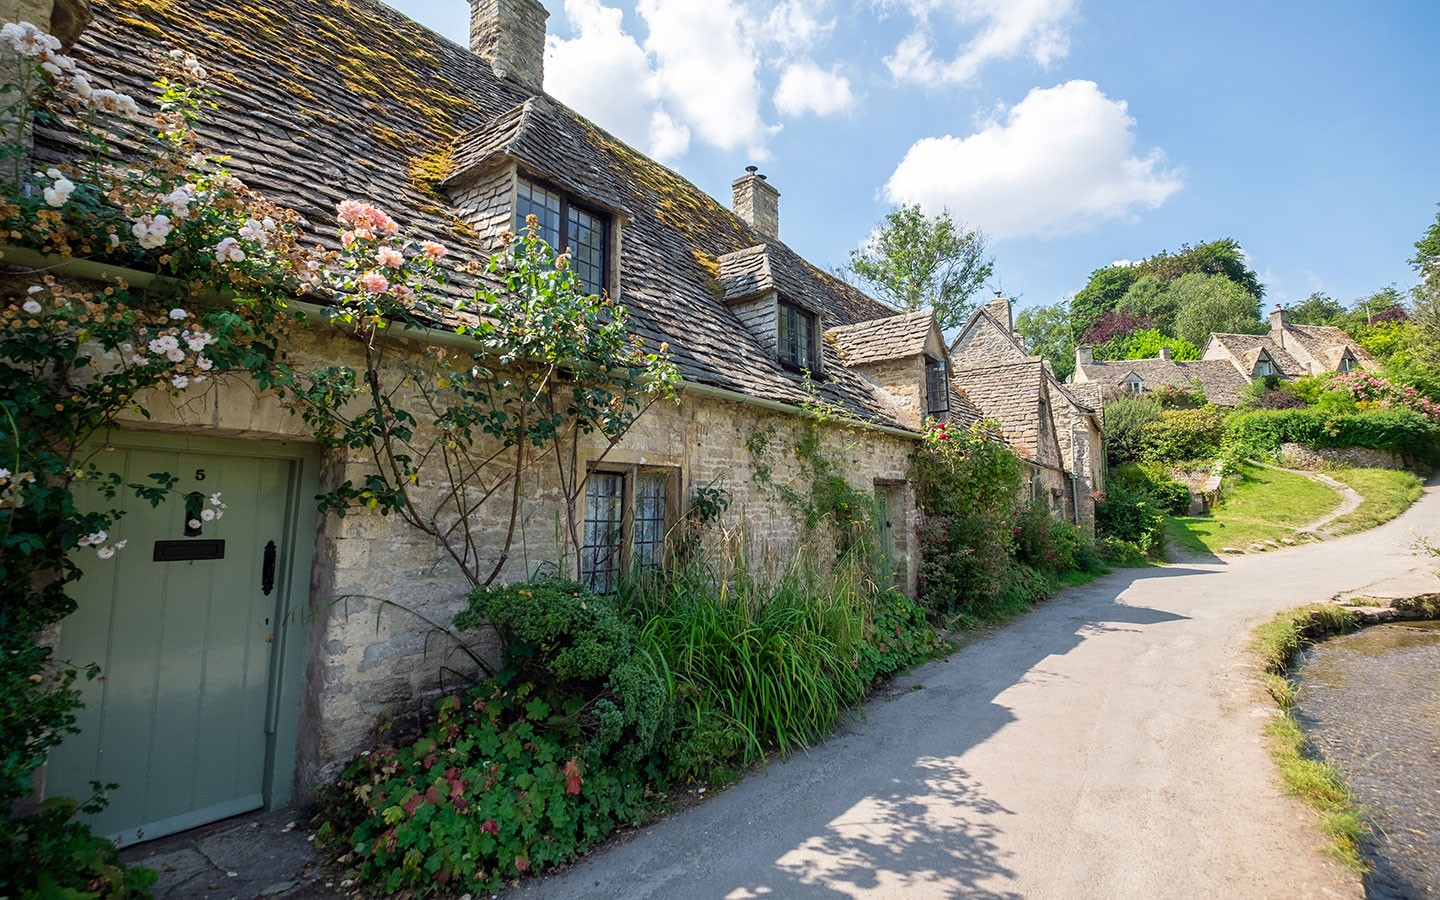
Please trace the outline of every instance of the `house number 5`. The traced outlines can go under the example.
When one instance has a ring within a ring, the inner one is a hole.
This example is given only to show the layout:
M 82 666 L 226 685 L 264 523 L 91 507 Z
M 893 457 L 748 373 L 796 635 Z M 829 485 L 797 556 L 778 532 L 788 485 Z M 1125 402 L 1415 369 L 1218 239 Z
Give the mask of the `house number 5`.
M 204 481 L 206 478 L 205 470 L 203 468 L 195 470 L 195 475 L 194 477 L 196 481 Z

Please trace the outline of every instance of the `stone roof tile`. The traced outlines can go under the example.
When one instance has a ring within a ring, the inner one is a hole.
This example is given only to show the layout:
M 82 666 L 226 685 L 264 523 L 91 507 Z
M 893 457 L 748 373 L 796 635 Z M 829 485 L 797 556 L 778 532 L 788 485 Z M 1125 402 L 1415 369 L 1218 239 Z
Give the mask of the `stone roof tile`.
M 925 309 L 827 330 L 825 336 L 832 341 L 841 359 L 849 366 L 863 365 L 916 356 L 924 353 L 929 338 L 936 324 L 933 310 Z

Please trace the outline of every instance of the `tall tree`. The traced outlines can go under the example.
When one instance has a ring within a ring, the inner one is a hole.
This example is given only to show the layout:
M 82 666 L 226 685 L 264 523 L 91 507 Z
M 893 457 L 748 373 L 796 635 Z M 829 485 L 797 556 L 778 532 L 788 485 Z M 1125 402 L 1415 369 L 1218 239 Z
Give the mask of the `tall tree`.
M 1424 281 L 1434 287 L 1440 288 L 1440 213 L 1437 213 L 1435 222 L 1431 224 L 1421 239 L 1414 244 L 1416 255 L 1410 261 L 1420 274 Z
M 843 273 L 854 275 L 885 302 L 904 311 L 933 306 L 943 329 L 963 325 L 974 305 L 969 299 L 993 274 L 993 258 L 988 256 L 988 241 L 984 233 L 955 222 L 947 210 L 932 217 L 925 215 L 918 204 L 908 204 L 891 211 L 862 248 L 852 251 Z
M 1063 380 L 1073 372 L 1075 364 L 1075 343 L 1069 319 L 1069 310 L 1064 302 L 1050 305 L 1027 308 L 1020 311 L 1014 320 L 1015 329 L 1024 339 L 1029 352 L 1049 360 L 1057 376 Z
M 1437 213 L 1436 220 L 1415 245 L 1417 253 L 1410 261 L 1424 280 L 1412 291 L 1413 311 L 1411 323 L 1412 333 L 1410 342 L 1412 355 L 1420 365 L 1429 369 L 1432 380 L 1440 380 L 1437 376 L 1440 372 L 1440 213 Z
M 1267 323 L 1261 321 L 1259 299 L 1239 284 L 1222 275 L 1186 274 L 1173 283 L 1166 290 L 1174 295 L 1178 311 L 1175 320 L 1175 336 L 1186 340 L 1198 347 L 1203 347 L 1212 332 L 1264 334 L 1270 329 Z
M 1257 273 L 1247 265 L 1240 244 L 1231 237 L 1193 246 L 1184 243 L 1178 252 L 1172 254 L 1164 250 L 1133 265 L 1137 277 L 1152 273 L 1164 284 L 1169 284 L 1188 274 L 1221 275 L 1236 283 L 1257 298 L 1264 298 L 1264 288 Z
M 1078 341 L 1102 315 L 1116 308 L 1135 280 L 1137 274 L 1127 265 L 1116 265 L 1095 270 L 1086 286 L 1076 293 L 1070 301 L 1070 317 L 1073 337 Z
M 1166 334 L 1173 334 L 1174 323 L 1177 312 L 1176 299 L 1156 276 L 1147 274 L 1137 279 L 1131 286 L 1117 306 L 1118 311 L 1149 321 L 1153 328 Z
M 1295 324 L 1306 325 L 1331 325 L 1345 313 L 1344 306 L 1338 301 L 1321 292 L 1314 292 L 1302 302 L 1289 308 L 1289 320 Z

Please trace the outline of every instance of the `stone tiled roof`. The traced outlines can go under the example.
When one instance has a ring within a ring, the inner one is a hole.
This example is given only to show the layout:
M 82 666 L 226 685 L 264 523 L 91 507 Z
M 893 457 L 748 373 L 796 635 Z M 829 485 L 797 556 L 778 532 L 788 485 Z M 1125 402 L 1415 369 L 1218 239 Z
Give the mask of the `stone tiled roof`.
M 832 341 L 842 361 L 851 366 L 901 359 L 922 354 L 935 325 L 934 312 L 928 309 L 916 311 L 827 330 L 825 337 Z
M 1046 376 L 1043 361 L 1035 356 L 1024 360 L 1002 362 L 986 366 L 970 366 L 955 371 L 954 380 L 985 418 L 998 420 L 1004 439 L 1018 455 L 1030 460 L 1037 460 L 1041 428 L 1039 405 L 1045 385 Z
M 509 158 L 627 216 L 617 276 L 636 331 L 653 347 L 666 340 L 685 379 L 784 402 L 801 403 L 809 396 L 801 377 L 782 369 L 724 303 L 717 279 L 718 257 L 763 244 L 776 289 L 822 315 L 829 328 L 892 315 L 894 311 L 803 260 L 781 242 L 762 236 L 689 181 L 628 147 L 560 103 L 495 75 L 487 62 L 375 0 L 287 0 L 283 3 L 227 0 L 110 0 L 94 5 L 95 19 L 73 51 L 100 84 L 150 99 L 153 74 L 145 54 L 177 46 L 193 51 L 215 75 L 221 103 L 202 130 L 203 144 L 230 155 L 232 171 L 272 200 L 296 209 L 311 222 L 313 239 L 330 240 L 337 201 L 356 196 L 376 203 L 425 237 L 450 244 L 452 265 L 482 258 L 494 236 L 477 234 L 446 189 L 496 158 Z M 823 397 L 862 417 L 895 425 L 894 405 L 825 348 Z M 70 135 L 38 128 L 35 151 L 42 161 L 73 152 Z M 474 283 L 457 270 L 451 287 L 463 293 Z
M 1210 336 L 1214 341 L 1242 366 L 1247 374 L 1253 369 L 1253 365 L 1258 357 L 1257 351 L 1262 348 L 1267 351 L 1271 359 L 1282 374 L 1288 377 L 1298 377 L 1305 374 L 1307 369 L 1268 335 L 1215 333 Z M 1244 363 L 1247 357 L 1251 360 L 1248 366 Z
M 1188 361 L 1157 359 L 1136 360 L 1098 361 L 1080 365 L 1084 375 L 1090 383 L 1106 387 L 1118 385 L 1132 371 L 1141 379 L 1144 389 L 1149 390 L 1164 386 L 1190 391 L 1197 379 L 1209 402 L 1224 406 L 1235 406 L 1241 399 L 1240 392 L 1249 382 L 1230 361 L 1222 360 L 1206 360 Z M 1072 390 L 1083 388 L 1086 382 L 1076 382 L 1066 386 Z
M 760 244 L 720 256 L 718 260 L 723 299 L 728 302 L 753 296 L 776 289 L 767 246 Z
M 1356 342 L 1342 328 L 1331 326 L 1299 325 L 1286 323 L 1284 327 L 1284 338 L 1287 344 L 1294 340 L 1313 357 L 1324 362 L 1330 371 L 1337 368 L 1346 348 L 1350 349 L 1357 360 L 1363 365 L 1373 364 L 1375 360 L 1372 354 Z
M 950 398 L 949 421 L 968 426 L 977 424 L 985 419 L 984 415 L 955 380 L 952 378 L 949 383 L 950 387 Z

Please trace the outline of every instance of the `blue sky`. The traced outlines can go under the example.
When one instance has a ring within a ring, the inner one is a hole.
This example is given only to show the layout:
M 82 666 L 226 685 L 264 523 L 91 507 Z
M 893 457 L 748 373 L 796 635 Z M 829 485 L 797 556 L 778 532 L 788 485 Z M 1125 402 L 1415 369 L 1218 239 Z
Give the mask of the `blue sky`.
M 550 16 L 546 89 L 728 204 L 731 180 L 754 162 L 781 191 L 781 237 L 821 266 L 839 265 L 897 200 L 916 200 L 989 232 L 996 261 L 995 288 L 1020 297 L 1022 305 L 1054 302 L 1079 289 L 1098 266 L 1226 236 L 1239 240 L 1268 287 L 1267 300 L 1298 301 L 1317 289 L 1347 302 L 1394 282 L 1406 288 L 1416 280 L 1405 261 L 1440 203 L 1440 122 L 1433 90 L 1440 77 L 1440 2 L 1390 0 L 1209 0 L 1203 3 L 1082 0 L 544 0 Z M 461 0 L 390 0 L 395 7 L 459 42 L 467 40 L 469 5 Z

